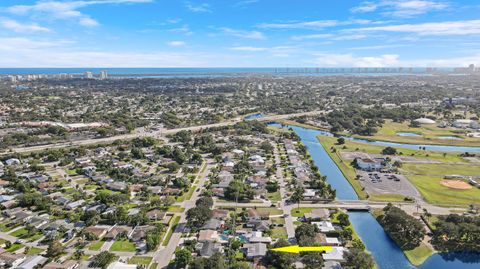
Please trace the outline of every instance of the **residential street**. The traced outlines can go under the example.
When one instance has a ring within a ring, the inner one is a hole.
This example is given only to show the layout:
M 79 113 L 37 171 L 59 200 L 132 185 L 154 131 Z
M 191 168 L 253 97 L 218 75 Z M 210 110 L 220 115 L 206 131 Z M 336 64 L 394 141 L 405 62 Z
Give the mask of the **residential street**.
M 182 233 L 182 230 L 175 230 L 173 233 L 167 246 L 159 249 L 154 255 L 154 262 L 158 263 L 158 268 L 166 268 L 171 260 L 180 241 Z M 181 204 L 185 209 L 183 213 L 178 214 L 180 218 L 179 224 L 186 224 L 186 213 L 190 208 L 194 207 L 196 202 L 199 198 L 205 183 L 208 177 L 209 172 L 212 167 L 211 160 L 207 160 L 206 167 L 203 172 L 199 175 L 199 181 L 197 185 L 197 188 L 190 199 L 185 201 Z M 199 189 L 201 191 L 196 191 Z

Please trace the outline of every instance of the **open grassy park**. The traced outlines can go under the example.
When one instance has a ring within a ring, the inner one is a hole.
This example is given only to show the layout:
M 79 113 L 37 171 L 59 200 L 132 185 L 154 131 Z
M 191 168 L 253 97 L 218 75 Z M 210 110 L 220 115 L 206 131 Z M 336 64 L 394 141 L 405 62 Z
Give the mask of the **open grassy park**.
M 426 201 L 433 204 L 466 206 L 480 203 L 480 189 L 473 186 L 469 189 L 456 189 L 447 187 L 441 184 L 445 175 L 454 175 L 473 176 L 480 175 L 480 165 L 475 163 L 471 163 L 459 156 L 459 153 L 451 152 L 446 153 L 438 152 L 397 148 L 397 153 L 406 156 L 411 156 L 422 159 L 427 159 L 435 161 L 440 163 L 404 163 L 399 171 L 408 178 L 420 192 Z M 336 138 L 330 137 L 322 137 L 318 139 L 352 185 L 361 198 L 367 197 L 359 181 L 355 179 L 356 175 L 354 167 L 351 164 L 351 160 L 342 159 L 340 152 L 361 152 L 375 154 L 379 154 L 384 147 L 363 143 L 346 140 L 344 145 L 336 145 Z M 369 198 L 370 200 L 391 201 L 399 201 L 403 200 L 403 196 L 393 194 L 389 195 L 372 193 Z M 336 152 L 332 152 L 331 147 L 336 148 Z
M 374 136 L 356 136 L 358 137 L 366 139 L 412 144 L 424 144 L 468 146 L 480 146 L 480 138 L 468 137 L 463 134 L 463 130 L 452 128 L 440 128 L 435 124 L 429 124 L 416 128 L 409 127 L 409 122 L 398 123 L 390 120 L 387 120 Z M 399 132 L 415 133 L 420 136 L 398 136 Z M 449 137 L 452 136 L 460 139 L 440 139 L 445 136 Z

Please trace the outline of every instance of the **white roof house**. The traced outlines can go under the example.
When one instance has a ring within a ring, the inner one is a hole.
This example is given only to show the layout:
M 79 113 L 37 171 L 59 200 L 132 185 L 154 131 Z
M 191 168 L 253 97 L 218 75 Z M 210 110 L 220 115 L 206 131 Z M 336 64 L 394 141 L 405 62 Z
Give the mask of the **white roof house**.
M 327 251 L 326 253 L 322 254 L 324 260 L 327 261 L 342 261 L 345 259 L 343 258 L 344 252 L 347 250 L 343 247 L 333 247 L 332 251 Z
M 133 264 L 127 264 L 117 261 L 116 261 L 112 263 L 106 268 L 109 269 L 136 269 L 137 267 L 137 265 Z
M 42 256 L 38 255 L 34 255 L 29 257 L 28 258 L 16 268 L 21 269 L 31 269 L 35 268 L 40 265 L 40 266 L 44 264 L 48 259 Z
M 322 221 L 318 222 L 312 222 L 312 224 L 316 225 L 322 233 L 334 231 L 335 229 L 330 221 Z

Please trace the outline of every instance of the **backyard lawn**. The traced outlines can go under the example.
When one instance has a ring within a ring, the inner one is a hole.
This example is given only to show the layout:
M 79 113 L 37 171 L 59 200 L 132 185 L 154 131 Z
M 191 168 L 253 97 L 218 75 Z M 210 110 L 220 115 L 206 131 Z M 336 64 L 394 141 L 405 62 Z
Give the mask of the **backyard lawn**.
M 433 251 L 426 245 L 422 242 L 421 245 L 414 249 L 413 250 L 405 251 L 404 252 L 409 261 L 415 266 L 418 266 L 422 264 L 429 257 L 433 254 Z
M 128 240 L 116 240 L 112 245 L 110 248 L 110 251 L 115 252 L 135 252 L 136 250 L 135 244 Z

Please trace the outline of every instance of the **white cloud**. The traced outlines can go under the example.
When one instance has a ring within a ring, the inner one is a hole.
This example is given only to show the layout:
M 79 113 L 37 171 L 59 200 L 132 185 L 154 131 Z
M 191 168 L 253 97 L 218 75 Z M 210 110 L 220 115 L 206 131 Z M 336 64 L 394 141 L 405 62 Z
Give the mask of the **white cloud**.
M 231 50 L 239 51 L 254 52 L 264 51 L 268 50 L 268 48 L 262 47 L 243 46 L 242 46 L 238 46 L 236 47 L 232 47 Z
M 401 17 L 410 17 L 427 13 L 434 11 L 444 10 L 449 7 L 448 3 L 442 1 L 424 0 L 382 0 L 380 1 L 368 1 L 364 2 L 358 6 L 351 9 L 352 13 L 366 13 L 381 10 L 382 15 L 388 16 Z
M 375 21 L 363 19 L 352 19 L 344 21 L 332 20 L 326 20 L 304 21 L 295 21 L 275 23 L 262 23 L 257 25 L 258 28 L 273 29 L 321 29 L 329 27 L 341 26 L 346 25 L 353 25 L 358 24 L 362 25 L 367 24 L 382 24 L 386 21 Z
M 399 56 L 394 54 L 387 54 L 379 56 L 369 56 L 363 57 L 355 56 L 351 54 L 336 54 L 325 53 L 316 55 L 315 64 L 319 66 L 332 67 L 378 67 L 397 66 L 399 62 Z
M 149 3 L 154 1 L 152 0 L 95 0 L 73 1 L 67 2 L 51 0 L 44 1 L 38 1 L 32 5 L 16 5 L 6 8 L 6 11 L 18 15 L 35 15 L 36 18 L 41 17 L 48 19 L 65 20 L 75 20 L 81 25 L 90 27 L 99 25 L 99 23 L 88 15 L 81 13 L 78 9 L 92 5 L 113 4 L 126 4 Z
M 263 23 L 258 25 L 259 28 L 276 29 L 297 29 L 318 28 L 322 28 L 336 26 L 340 23 L 339 22 L 335 20 L 320 20 L 318 21 L 314 21 L 296 22 L 274 23 Z
M 386 32 L 407 33 L 411 33 L 416 34 L 422 36 L 434 36 L 457 35 L 465 35 L 480 34 L 480 20 L 470 20 L 466 21 L 455 21 L 435 22 L 415 24 L 410 24 L 392 25 L 371 27 L 348 29 L 344 31 L 350 32 Z
M 357 40 L 366 38 L 367 36 L 363 34 L 356 34 L 344 35 L 324 34 L 312 34 L 310 35 L 301 35 L 293 36 L 292 39 L 295 40 L 300 41 L 304 40 L 325 39 L 338 41 L 353 40 Z
M 210 13 L 213 11 L 210 9 L 210 5 L 206 3 L 198 4 L 200 5 L 195 5 L 189 2 L 187 2 L 185 6 L 188 7 L 186 8 L 192 12 L 199 13 Z
M 180 46 L 184 46 L 187 44 L 183 41 L 171 41 L 166 43 L 170 46 L 178 47 Z
M 0 27 L 2 27 L 6 29 L 21 33 L 22 32 L 51 32 L 51 30 L 45 27 L 40 26 L 36 24 L 31 24 L 21 23 L 15 20 L 7 18 L 1 18 L 0 16 Z
M 237 37 L 249 39 L 265 39 L 265 37 L 263 33 L 258 31 L 251 31 L 239 30 L 225 27 L 220 29 L 224 34 L 226 34 Z

